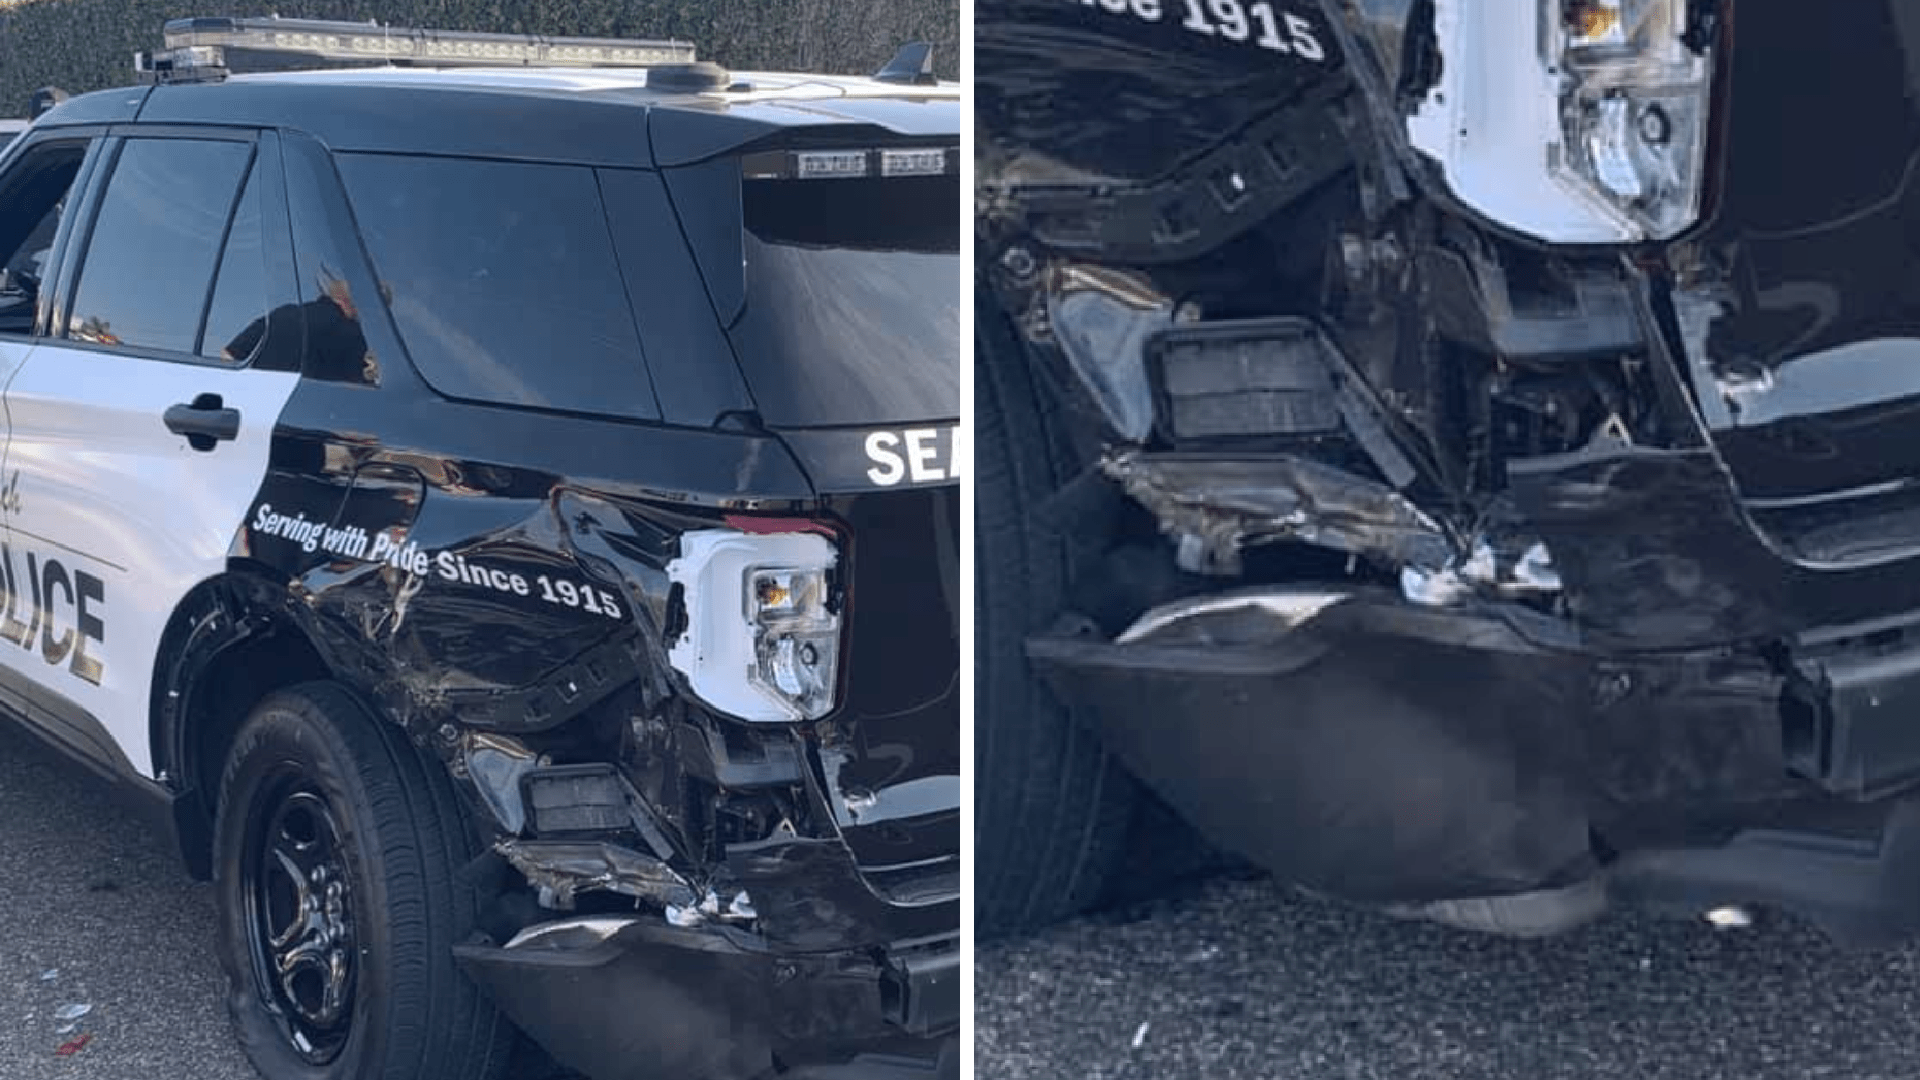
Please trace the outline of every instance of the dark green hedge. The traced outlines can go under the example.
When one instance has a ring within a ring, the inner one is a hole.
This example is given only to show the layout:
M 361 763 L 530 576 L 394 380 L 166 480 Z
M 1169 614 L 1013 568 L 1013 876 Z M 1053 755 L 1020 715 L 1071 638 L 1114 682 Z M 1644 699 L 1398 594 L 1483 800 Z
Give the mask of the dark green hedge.
M 158 47 L 164 21 L 189 16 L 278 14 L 285 17 L 339 18 L 442 29 L 606 36 L 672 37 L 695 42 L 701 57 L 738 70 L 791 70 L 862 74 L 878 69 L 901 43 L 912 40 L 933 41 L 942 78 L 955 78 L 958 58 L 958 0 L 253 0 L 25 0 L 0 9 L 0 117 L 23 115 L 33 89 L 52 84 L 77 93 L 130 83 L 132 53 Z

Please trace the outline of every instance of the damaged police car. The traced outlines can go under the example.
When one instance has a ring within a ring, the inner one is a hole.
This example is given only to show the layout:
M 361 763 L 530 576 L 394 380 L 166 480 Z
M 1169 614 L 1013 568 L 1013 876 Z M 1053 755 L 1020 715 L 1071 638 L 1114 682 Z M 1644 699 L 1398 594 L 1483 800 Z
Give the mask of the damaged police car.
M 234 1024 L 253 1061 L 269 1076 L 497 1078 L 522 1031 L 564 1065 L 598 1078 L 951 1075 L 958 1018 L 958 94 L 912 45 L 873 79 L 724 72 L 675 42 L 503 37 L 274 19 L 173 22 L 149 85 L 76 97 L 45 114 L 0 159 L 0 376 L 7 419 L 0 547 L 0 698 L 12 716 L 162 811 L 192 870 L 215 881 Z
M 1087 904 L 1111 869 L 1141 784 L 1221 845 L 1320 895 L 1482 930 L 1541 935 L 1582 924 L 1618 900 L 1694 914 L 1753 903 L 1795 910 L 1847 941 L 1893 940 L 1920 929 L 1920 191 L 1920 7 L 1891 0 L 1809 9 L 1778 0 L 981 0 L 978 10 L 978 350 L 980 730 L 977 909 L 989 928 L 1026 926 Z

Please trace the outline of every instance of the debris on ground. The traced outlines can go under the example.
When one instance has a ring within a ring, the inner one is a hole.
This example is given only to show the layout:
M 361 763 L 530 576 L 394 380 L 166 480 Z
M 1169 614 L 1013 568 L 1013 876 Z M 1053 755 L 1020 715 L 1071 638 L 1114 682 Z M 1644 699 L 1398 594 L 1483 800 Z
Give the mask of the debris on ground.
M 70 1021 L 76 1021 L 85 1016 L 92 1011 L 93 1005 L 84 1003 L 76 1003 L 63 1006 L 55 1012 L 55 1019 L 65 1022 Z
M 55 1056 L 71 1056 L 77 1053 L 87 1045 L 92 1039 L 92 1034 L 82 1034 L 61 1044 L 55 1051 Z
M 1736 930 L 1750 928 L 1753 924 L 1753 917 L 1746 909 L 1734 906 L 1729 906 L 1714 909 L 1706 913 L 1705 919 L 1716 930 Z
M 1131 1041 L 1131 1048 L 1135 1050 L 1141 1049 L 1144 1043 L 1150 1027 L 1150 1021 L 1142 1021 L 1136 1030 Z

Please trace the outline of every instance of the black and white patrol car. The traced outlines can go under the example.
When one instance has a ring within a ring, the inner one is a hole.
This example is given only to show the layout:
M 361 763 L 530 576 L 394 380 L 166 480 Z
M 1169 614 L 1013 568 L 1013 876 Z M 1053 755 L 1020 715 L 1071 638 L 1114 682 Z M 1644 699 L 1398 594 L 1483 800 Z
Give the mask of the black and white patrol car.
M 725 73 L 678 43 L 451 34 L 288 19 L 171 22 L 148 85 L 75 97 L 42 116 L 0 159 L 0 385 L 5 385 L 4 537 L 0 537 L 0 700 L 14 717 L 162 810 L 191 870 L 216 882 L 233 1016 L 244 1047 L 267 1077 L 499 1077 L 519 1031 L 592 1078 L 914 1073 L 953 1068 L 958 1008 L 958 89 L 933 80 L 925 47 L 910 46 L 874 78 Z

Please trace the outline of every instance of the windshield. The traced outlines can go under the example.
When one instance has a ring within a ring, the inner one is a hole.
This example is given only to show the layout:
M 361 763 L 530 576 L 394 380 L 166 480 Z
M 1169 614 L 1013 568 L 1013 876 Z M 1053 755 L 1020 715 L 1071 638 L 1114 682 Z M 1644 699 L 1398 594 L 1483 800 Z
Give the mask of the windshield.
M 744 183 L 746 292 L 744 312 L 730 333 L 763 421 L 774 427 L 872 426 L 958 417 L 959 407 L 959 194 L 957 177 L 812 180 L 755 180 Z

